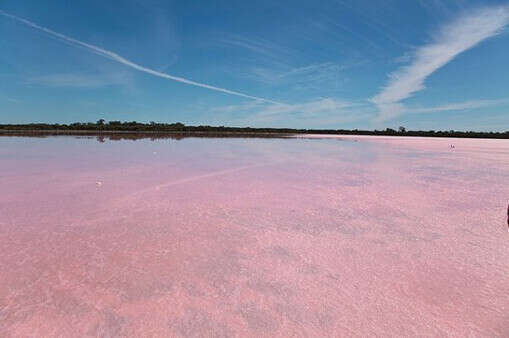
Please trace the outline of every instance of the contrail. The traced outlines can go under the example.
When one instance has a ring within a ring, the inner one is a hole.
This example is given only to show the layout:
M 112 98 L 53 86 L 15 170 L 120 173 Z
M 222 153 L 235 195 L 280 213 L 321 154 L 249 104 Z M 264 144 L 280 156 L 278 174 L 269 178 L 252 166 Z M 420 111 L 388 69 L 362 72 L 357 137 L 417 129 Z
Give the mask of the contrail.
M 115 53 L 98 47 L 72 38 L 44 27 L 38 25 L 30 21 L 8 13 L 0 9 L 0 15 L 4 16 L 46 33 L 58 39 L 75 47 L 82 47 L 96 54 L 140 71 L 159 77 L 183 83 L 190 85 L 204 88 L 228 94 L 256 100 L 276 104 L 281 104 L 281 103 L 271 100 L 259 97 L 253 96 L 223 88 L 213 86 L 201 83 L 164 73 L 139 65 Z

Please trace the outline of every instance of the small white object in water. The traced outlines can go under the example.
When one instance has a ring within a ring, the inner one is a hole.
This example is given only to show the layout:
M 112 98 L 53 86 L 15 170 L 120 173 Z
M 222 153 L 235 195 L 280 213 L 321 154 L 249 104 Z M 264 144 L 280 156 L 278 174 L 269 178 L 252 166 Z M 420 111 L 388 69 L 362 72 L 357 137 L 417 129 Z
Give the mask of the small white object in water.
M 103 183 L 101 181 L 97 181 L 96 184 L 97 188 L 98 187 L 102 186 Z

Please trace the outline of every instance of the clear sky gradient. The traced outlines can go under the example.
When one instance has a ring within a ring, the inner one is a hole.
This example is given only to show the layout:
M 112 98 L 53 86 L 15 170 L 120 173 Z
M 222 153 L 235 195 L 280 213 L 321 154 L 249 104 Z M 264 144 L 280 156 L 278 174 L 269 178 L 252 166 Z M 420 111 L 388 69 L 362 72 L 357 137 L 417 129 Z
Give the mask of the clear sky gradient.
M 448 0 L 265 1 L 178 1 L 136 0 L 114 1 L 82 0 L 68 1 L 2 0 L 0 7 L 0 123 L 95 121 L 99 119 L 174 122 L 233 126 L 331 128 L 362 128 L 367 129 L 404 126 L 411 129 L 509 130 L 509 1 Z

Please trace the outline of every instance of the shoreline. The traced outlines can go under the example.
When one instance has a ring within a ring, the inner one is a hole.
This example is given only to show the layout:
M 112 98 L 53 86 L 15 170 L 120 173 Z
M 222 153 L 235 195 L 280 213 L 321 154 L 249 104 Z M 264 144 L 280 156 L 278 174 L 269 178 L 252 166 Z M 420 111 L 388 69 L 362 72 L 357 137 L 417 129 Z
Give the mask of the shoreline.
M 364 138 L 368 137 L 393 138 L 409 138 L 442 139 L 446 138 L 453 139 L 508 139 L 508 137 L 499 137 L 495 136 L 487 137 L 475 137 L 452 135 L 413 135 L 408 133 L 394 134 L 367 134 L 362 132 L 356 133 L 351 132 L 345 133 L 321 133 L 318 131 L 315 133 L 307 131 L 305 132 L 274 132 L 252 131 L 196 131 L 191 130 L 187 131 L 155 130 L 75 130 L 50 129 L 0 129 L 0 137 L 38 137 L 61 136 L 83 136 L 98 137 L 105 136 L 111 139 L 124 139 L 161 138 L 173 138 L 177 139 L 194 137 L 227 138 L 286 138 L 319 139 L 348 138 L 357 137 Z
M 196 131 L 163 131 L 109 130 L 40 130 L 6 129 L 0 130 L 0 137 L 4 136 L 23 137 L 37 137 L 60 136 L 89 136 L 94 137 L 107 136 L 110 138 L 113 136 L 120 136 L 120 138 L 140 138 L 175 138 L 198 137 L 234 137 L 245 138 L 249 137 L 258 138 L 287 138 L 292 137 L 296 133 L 282 133 L 260 132 L 236 132 Z

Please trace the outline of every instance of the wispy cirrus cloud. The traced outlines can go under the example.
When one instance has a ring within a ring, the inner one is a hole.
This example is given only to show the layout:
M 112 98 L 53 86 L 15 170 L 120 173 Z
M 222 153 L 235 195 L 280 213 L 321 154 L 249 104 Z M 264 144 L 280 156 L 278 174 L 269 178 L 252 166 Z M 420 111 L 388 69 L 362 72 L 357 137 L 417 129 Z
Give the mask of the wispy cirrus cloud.
M 241 104 L 220 106 L 209 109 L 218 118 L 217 123 L 222 123 L 227 120 L 240 125 L 255 125 L 259 126 L 278 125 L 284 126 L 289 117 L 298 126 L 307 127 L 314 127 L 333 128 L 346 123 L 362 121 L 368 121 L 377 115 L 370 104 L 327 98 L 321 98 L 304 103 L 292 104 L 269 104 L 258 101 L 247 101 Z M 501 106 L 509 103 L 509 98 L 493 99 L 473 100 L 451 103 L 430 107 L 405 107 L 405 114 L 423 114 L 458 111 L 466 111 L 489 107 Z
M 419 5 L 425 10 L 430 13 L 433 17 L 438 18 L 446 15 L 450 15 L 464 9 L 467 4 L 467 2 L 463 0 L 418 0 Z
M 338 124 L 362 120 L 373 116 L 366 108 L 366 105 L 333 98 L 319 98 L 308 102 L 293 104 L 269 104 L 257 101 L 246 102 L 242 104 L 216 107 L 210 110 L 219 117 L 224 114 L 224 118 L 237 124 L 246 124 L 256 126 L 277 126 L 275 125 L 286 126 L 289 117 L 296 126 L 306 127 L 334 127 Z
M 252 78 L 261 82 L 273 84 L 278 84 L 297 81 L 302 82 L 316 82 L 332 76 L 336 76 L 342 69 L 340 65 L 330 62 L 324 62 L 326 63 L 313 64 L 301 67 L 297 67 L 284 70 L 276 70 L 271 68 L 255 67 L 251 69 Z
M 331 62 L 326 62 L 310 64 L 305 66 L 289 68 L 284 70 L 264 67 L 253 67 L 245 76 L 256 81 L 272 85 L 288 85 L 293 88 L 304 89 L 320 89 L 324 86 L 331 87 L 336 87 L 348 80 L 343 73 L 348 70 L 362 65 L 368 62 L 366 59 L 342 64 Z
M 84 88 L 98 88 L 102 87 L 126 84 L 129 80 L 124 74 L 92 74 L 70 73 L 63 73 L 59 74 L 54 74 L 30 77 L 25 80 L 25 84 L 32 85 L 38 85 L 50 87 Z
M 224 71 L 230 73 L 235 76 L 272 86 L 286 86 L 286 88 L 303 90 L 324 88 L 322 86 L 337 87 L 345 82 L 345 78 L 341 73 L 346 70 L 368 63 L 368 59 L 357 57 L 340 63 L 336 62 L 326 61 L 309 63 L 305 58 L 305 54 L 281 43 L 262 38 L 250 36 L 241 36 L 233 34 L 226 34 L 219 36 L 212 35 L 207 44 L 211 44 L 216 47 L 231 48 L 233 54 L 241 51 L 241 64 L 229 65 Z
M 253 102 L 249 102 L 239 105 L 233 105 L 214 108 L 215 111 L 232 111 L 236 109 L 246 110 L 259 109 L 259 115 L 269 116 L 290 113 L 298 113 L 310 115 L 326 111 L 332 111 L 354 106 L 353 103 L 346 101 L 329 98 L 321 98 L 310 102 L 295 104 L 266 104 Z
M 400 40 L 396 35 L 396 31 L 393 30 L 390 25 L 385 24 L 377 19 L 374 15 L 369 15 L 366 11 L 367 7 L 361 7 L 361 10 L 358 6 L 362 6 L 362 2 L 354 2 L 341 0 L 337 0 L 337 3 L 348 10 L 354 13 L 362 22 L 365 26 L 369 27 L 383 37 L 389 41 L 403 47 L 408 47 L 408 44 Z M 380 2 L 378 6 L 383 6 L 383 11 L 390 11 L 392 6 L 388 6 L 386 2 Z M 369 0 L 370 6 L 367 8 L 371 8 L 372 13 L 377 13 L 380 9 L 374 3 L 372 6 Z M 366 37 L 359 35 L 362 39 L 367 41 L 371 40 Z M 370 45 L 377 47 L 378 44 L 371 42 Z M 391 15 L 396 15 L 396 12 L 392 12 Z
M 8 13 L 0 9 L 0 15 L 10 18 L 25 25 L 43 32 L 55 38 L 72 46 L 82 48 L 98 55 L 114 61 L 134 69 L 151 75 L 194 86 L 208 89 L 228 94 L 256 100 L 277 104 L 279 102 L 246 94 L 236 91 L 197 82 L 151 69 L 135 63 L 111 51 L 103 49 L 94 45 L 80 41 L 36 24 L 30 21 Z
M 415 107 L 406 109 L 406 112 L 411 113 L 429 113 L 449 111 L 456 111 L 471 110 L 488 107 L 492 107 L 502 105 L 509 103 L 509 97 L 504 99 L 478 100 L 472 100 L 468 101 L 451 103 L 433 107 Z
M 298 53 L 294 50 L 269 40 L 255 37 L 250 37 L 235 35 L 228 35 L 218 38 L 211 39 L 217 44 L 221 46 L 228 46 L 243 49 L 258 57 L 261 57 L 270 62 L 282 65 L 287 65 L 292 60 L 296 58 Z
M 378 106 L 379 112 L 377 119 L 381 121 L 388 120 L 403 113 L 406 109 L 401 102 L 419 91 L 425 89 L 425 80 L 433 73 L 451 61 L 460 54 L 474 47 L 483 41 L 500 33 L 509 22 L 509 6 L 499 6 L 479 9 L 468 12 L 441 28 L 433 38 L 431 43 L 422 46 L 417 49 L 410 64 L 402 67 L 391 74 L 389 82 L 371 101 Z
M 9 102 L 15 103 L 19 103 L 21 102 L 20 100 L 9 97 L 5 97 L 5 100 Z

